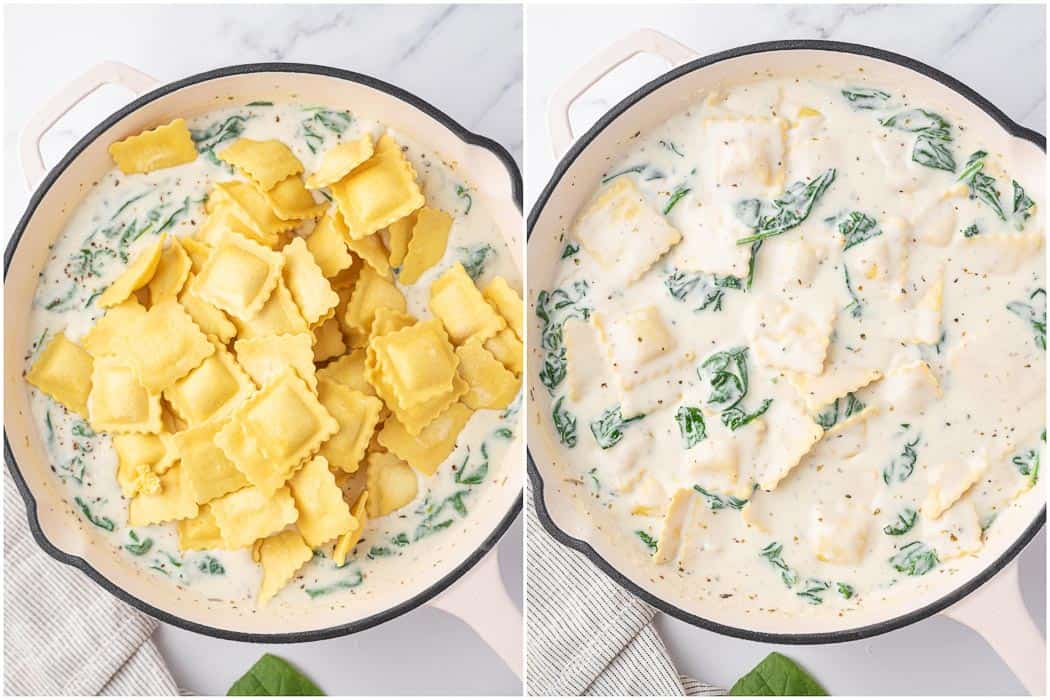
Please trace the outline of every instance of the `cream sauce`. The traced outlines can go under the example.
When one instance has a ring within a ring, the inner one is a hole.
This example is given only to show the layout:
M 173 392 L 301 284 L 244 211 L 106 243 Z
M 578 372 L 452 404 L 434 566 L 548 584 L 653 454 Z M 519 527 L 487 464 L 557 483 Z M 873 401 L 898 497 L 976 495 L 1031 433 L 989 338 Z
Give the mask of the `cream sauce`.
M 52 246 L 34 297 L 26 369 L 53 334 L 63 331 L 76 342 L 103 313 L 93 301 L 160 232 L 178 236 L 191 235 L 204 217 L 203 202 L 213 183 L 239 177 L 229 167 L 209 157 L 208 145 L 220 148 L 239 136 L 260 140 L 277 139 L 289 145 L 309 173 L 318 167 L 322 153 L 343 139 L 353 139 L 369 131 L 377 139 L 386 129 L 381 123 L 337 110 L 291 104 L 258 103 L 211 112 L 187 121 L 202 153 L 192 164 L 128 177 L 114 168 L 90 190 Z M 417 500 L 387 517 L 371 520 L 358 546 L 342 568 L 335 565 L 328 552 L 319 551 L 278 596 L 278 600 L 337 605 L 340 597 L 369 589 L 386 590 L 412 577 L 425 558 L 418 551 L 439 538 L 454 537 L 492 475 L 519 427 L 520 396 L 506 411 L 477 411 L 459 437 L 455 450 L 432 478 L 421 475 Z M 94 433 L 86 422 L 31 386 L 33 413 L 49 455 L 51 470 L 65 486 L 70 506 L 87 528 L 108 539 L 114 551 L 135 567 L 209 599 L 254 603 L 262 572 L 247 550 L 180 553 L 173 524 L 128 528 L 127 503 L 116 480 L 116 456 L 108 435 Z M 392 130 L 416 170 L 428 204 L 451 213 L 454 220 L 445 257 L 412 286 L 401 286 L 411 314 L 426 319 L 430 282 L 458 260 L 480 271 L 479 286 L 500 274 L 520 290 L 520 275 L 497 226 L 482 203 L 470 195 L 473 188 L 435 153 Z
M 540 379 L 550 392 L 558 463 L 573 481 L 585 484 L 602 512 L 613 514 L 622 546 L 653 552 L 649 581 L 680 580 L 688 598 L 794 614 L 841 615 L 937 577 L 950 578 L 956 557 L 977 556 L 997 515 L 1036 482 L 1045 440 L 1045 329 L 1042 163 L 1013 163 L 950 108 L 858 76 L 838 79 L 765 79 L 702 96 L 692 107 L 630 141 L 622 158 L 610 165 L 591 201 L 567 232 L 553 287 L 538 294 Z

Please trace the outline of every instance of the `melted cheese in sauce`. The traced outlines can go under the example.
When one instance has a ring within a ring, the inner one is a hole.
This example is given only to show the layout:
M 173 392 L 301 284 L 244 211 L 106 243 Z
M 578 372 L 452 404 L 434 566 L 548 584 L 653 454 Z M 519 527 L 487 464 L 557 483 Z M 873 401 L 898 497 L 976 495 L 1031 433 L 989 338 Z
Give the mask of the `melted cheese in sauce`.
M 192 163 L 143 175 L 125 176 L 114 168 L 89 191 L 53 245 L 34 297 L 30 336 L 36 339 L 27 353 L 27 369 L 52 335 L 63 330 L 72 341 L 82 336 L 102 314 L 94 300 L 125 267 L 125 263 L 164 232 L 180 236 L 191 235 L 204 216 L 203 198 L 213 183 L 237 176 L 205 151 Z M 342 568 L 319 551 L 278 596 L 278 600 L 336 605 L 340 598 L 371 589 L 378 592 L 412 579 L 427 560 L 419 551 L 470 526 L 467 514 L 505 455 L 509 441 L 518 429 L 521 396 L 505 411 L 477 411 L 460 436 L 455 450 L 433 477 L 421 476 L 418 499 L 390 517 L 370 520 L 360 543 Z M 127 503 L 115 478 L 117 460 L 110 437 L 92 432 L 87 423 L 32 387 L 32 409 L 48 451 L 52 471 L 66 486 L 70 506 L 93 533 L 107 538 L 116 553 L 144 573 L 209 598 L 254 604 L 261 573 L 249 550 L 180 552 L 174 524 L 132 528 L 127 525 Z M 411 286 L 402 287 L 411 314 L 426 319 L 430 283 L 457 260 L 481 269 L 480 286 L 500 274 L 520 289 L 520 275 L 493 219 L 470 193 L 472 187 L 434 153 L 400 133 L 394 133 L 415 168 L 429 205 L 450 212 L 454 218 L 446 256 Z M 224 125 L 241 123 L 246 139 L 277 139 L 289 145 L 310 173 L 318 166 L 323 152 L 342 140 L 351 140 L 368 131 L 377 139 L 386 129 L 381 123 L 315 107 L 262 103 L 208 113 L 187 121 L 196 136 L 211 133 L 198 147 L 214 141 Z M 466 464 L 466 483 L 457 482 L 452 467 Z
M 622 528 L 615 539 L 653 555 L 649 581 L 680 578 L 690 598 L 730 601 L 749 609 L 836 616 L 877 602 L 887 591 L 950 575 L 952 558 L 979 555 L 984 534 L 1004 508 L 1036 482 L 1044 443 L 1045 323 L 1042 164 L 1012 163 L 949 108 L 895 92 L 893 85 L 868 85 L 858 80 L 766 80 L 707 95 L 691 108 L 632 140 L 567 232 L 553 287 L 537 296 L 539 378 L 551 393 L 558 464 L 584 485 Z M 609 230 L 629 239 L 617 251 L 655 245 L 660 257 L 596 250 Z

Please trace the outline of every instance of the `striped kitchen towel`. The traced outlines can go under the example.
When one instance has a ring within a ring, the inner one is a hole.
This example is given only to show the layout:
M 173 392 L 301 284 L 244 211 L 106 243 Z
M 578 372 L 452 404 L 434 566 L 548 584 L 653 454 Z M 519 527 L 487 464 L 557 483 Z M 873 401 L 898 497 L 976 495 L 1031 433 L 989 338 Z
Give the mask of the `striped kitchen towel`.
M 526 693 L 533 696 L 640 696 L 724 695 L 722 689 L 691 679 L 679 676 L 653 624 L 655 609 L 635 598 L 618 586 L 578 553 L 558 543 L 546 532 L 536 516 L 529 483 L 526 496 L 527 556 L 526 616 L 527 623 Z
M 179 691 L 150 636 L 158 622 L 124 604 L 98 586 L 79 570 L 53 560 L 35 542 L 28 526 L 25 505 L 9 473 L 4 477 L 4 638 L 4 695 L 47 695 L 51 696 L 88 695 L 179 695 Z

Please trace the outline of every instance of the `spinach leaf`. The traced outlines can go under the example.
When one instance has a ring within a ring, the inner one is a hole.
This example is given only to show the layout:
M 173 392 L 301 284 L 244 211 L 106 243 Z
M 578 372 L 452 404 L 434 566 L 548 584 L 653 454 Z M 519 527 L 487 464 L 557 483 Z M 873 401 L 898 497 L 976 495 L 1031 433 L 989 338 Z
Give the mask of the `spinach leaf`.
M 843 598 L 848 600 L 852 598 L 855 594 L 855 589 L 850 585 L 839 581 L 836 585 L 837 590 Z
M 574 415 L 566 409 L 561 408 L 565 397 L 563 396 L 557 400 L 552 408 L 552 420 L 559 437 L 559 442 L 569 448 L 574 448 L 577 443 L 577 421 Z
M 1009 311 L 1030 324 L 1034 332 L 1034 342 L 1041 350 L 1046 350 L 1046 290 L 1041 288 L 1034 291 L 1029 298 L 1031 304 L 1020 301 L 1009 302 L 1006 307 Z
M 681 406 L 676 413 L 675 417 L 682 439 L 683 449 L 690 449 L 706 438 L 706 425 L 700 408 L 692 406 Z
M 790 659 L 777 652 L 772 652 L 753 669 L 738 680 L 729 691 L 729 696 L 824 696 L 828 694 L 812 676 Z
M 1037 483 L 1040 466 L 1040 455 L 1037 449 L 1030 449 L 1022 453 L 1014 456 L 1011 461 L 1016 467 L 1019 473 L 1027 478 L 1030 485 Z
M 740 510 L 748 503 L 748 499 L 741 499 L 734 496 L 723 496 L 709 491 L 698 485 L 694 485 L 694 490 L 701 494 L 705 499 L 709 508 L 714 511 L 721 510 L 727 508 L 735 510 Z
M 852 286 L 848 268 L 843 261 L 844 278 L 848 294 L 852 300 L 843 309 L 848 312 L 852 318 L 859 319 L 863 314 L 864 305 L 861 299 L 854 290 Z
M 722 412 L 721 419 L 724 425 L 734 431 L 750 423 L 754 420 L 762 415 L 767 411 L 773 400 L 766 398 L 754 412 L 748 413 L 738 405 L 729 408 Z
M 468 473 L 468 463 L 470 459 L 470 450 L 468 445 L 466 453 L 462 462 L 454 473 L 454 483 L 462 485 L 477 485 L 482 483 L 486 477 L 489 467 L 487 444 L 484 441 L 481 445 L 480 450 L 482 457 L 482 462 L 473 471 Z
M 364 582 L 364 576 L 359 570 L 354 572 L 347 578 L 335 582 L 325 587 L 308 588 L 304 589 L 305 593 L 312 599 L 336 592 L 340 590 L 346 590 L 358 587 Z M 445 526 L 449 525 L 453 522 L 449 520 Z
M 641 420 L 645 415 L 635 416 L 625 420 L 621 413 L 620 406 L 616 405 L 604 411 L 600 417 L 590 423 L 590 429 L 597 443 L 601 449 L 609 449 L 622 440 L 624 428 L 631 423 Z
M 211 162 L 217 165 L 223 165 L 215 153 L 215 149 L 226 141 L 240 137 L 250 116 L 235 114 L 220 122 L 215 123 L 203 130 L 191 130 L 191 137 L 195 144 L 199 153 L 206 156 Z
M 760 552 L 759 556 L 765 559 L 779 572 L 783 582 L 789 589 L 799 582 L 799 575 L 790 567 L 786 563 L 782 555 L 783 546 L 779 543 L 774 541 L 765 546 Z
M 981 232 L 978 224 L 976 222 L 971 224 L 962 230 L 962 233 L 965 238 L 970 238 L 979 235 Z
M 572 242 L 570 242 L 565 245 L 561 255 L 561 259 L 565 259 L 573 256 L 578 253 L 580 249 L 578 245 Z
M 889 563 L 899 572 L 912 576 L 920 576 L 926 574 L 939 564 L 939 560 L 935 551 L 924 543 L 917 541 L 913 541 L 899 548 L 896 554 L 889 559 Z
M 881 120 L 881 125 L 898 130 L 918 134 L 912 152 L 912 160 L 924 166 L 955 173 L 956 164 L 949 146 L 952 140 L 951 125 L 941 115 L 922 109 L 911 109 Z
M 852 211 L 838 224 L 838 229 L 843 238 L 843 247 L 844 251 L 882 234 L 875 219 L 859 211 Z
M 855 87 L 841 90 L 841 93 L 850 104 L 851 108 L 855 110 L 876 110 L 885 108 L 887 102 L 892 96 L 888 93 L 879 89 L 869 88 Z
M 773 214 L 760 217 L 753 234 L 737 240 L 737 245 L 752 243 L 783 234 L 800 224 L 807 219 L 816 203 L 834 181 L 836 174 L 836 169 L 829 169 L 820 175 L 808 181 L 798 181 L 788 186 L 783 195 L 772 202 Z
M 642 530 L 636 530 L 635 534 L 651 551 L 655 552 L 658 547 L 658 540 Z
M 464 212 L 464 216 L 469 215 L 473 203 L 472 196 L 467 188 L 462 185 L 456 185 L 455 190 L 457 197 L 466 201 L 466 207 Z
M 849 392 L 844 399 L 837 399 L 815 417 L 815 421 L 823 428 L 827 430 L 834 426 L 838 422 L 840 418 L 845 419 L 863 410 L 865 405 L 853 392 Z
M 606 184 L 612 180 L 626 174 L 632 173 L 641 174 L 646 169 L 646 165 L 636 165 L 638 166 L 633 166 L 606 176 L 601 179 L 601 184 Z
M 545 350 L 544 359 L 539 374 L 540 380 L 552 394 L 564 379 L 566 374 L 566 352 L 563 339 L 563 328 L 565 321 L 571 318 L 580 318 L 585 320 L 589 317 L 591 309 L 583 305 L 588 289 L 587 281 L 575 281 L 569 289 L 559 288 L 552 291 L 542 290 L 537 296 L 536 308 L 535 312 L 543 324 L 540 336 L 540 345 Z
M 900 536 L 910 531 L 915 525 L 918 515 L 917 511 L 913 508 L 909 507 L 905 507 L 897 516 L 896 520 L 891 524 L 884 526 L 883 531 L 886 534 L 892 536 Z
M 969 192 L 969 198 L 978 200 L 990 207 L 1001 220 L 1006 221 L 1007 219 L 1000 200 L 1000 193 L 996 186 L 996 178 L 986 175 L 983 171 L 988 153 L 979 149 L 970 156 L 958 181 L 967 184 Z
M 664 281 L 665 286 L 672 297 L 683 302 L 695 291 L 699 288 L 700 294 L 700 305 L 693 310 L 695 314 L 711 308 L 715 311 L 721 311 L 725 290 L 730 289 L 739 290 L 743 288 L 743 282 L 740 278 L 733 276 L 710 275 L 703 273 L 691 273 L 674 268 L 669 276 Z
M 470 278 L 475 282 L 483 274 L 484 268 L 488 258 L 496 253 L 494 249 L 490 244 L 481 244 L 473 246 L 465 246 L 457 247 L 459 259 Z
M 113 532 L 115 528 L 114 522 L 110 518 L 94 515 L 92 512 L 90 505 L 78 496 L 73 499 L 86 519 L 94 525 L 109 532 Z
M 210 575 L 223 575 L 226 573 L 223 565 L 215 557 L 206 554 L 198 563 L 198 570 L 203 573 Z
M 226 696 L 319 696 L 324 695 L 323 691 L 298 670 L 282 658 L 269 654 L 264 654 L 248 671 L 229 688 Z
M 915 448 L 919 442 L 921 436 L 917 436 L 913 441 L 905 443 L 900 454 L 893 458 L 883 471 L 883 480 L 885 484 L 889 485 L 906 481 L 913 473 L 917 458 L 917 454 Z
M 1018 231 L 1022 230 L 1025 224 L 1030 217 L 1035 208 L 1035 203 L 1025 192 L 1023 188 L 1016 180 L 1012 180 L 1013 196 L 1013 202 L 1012 217 L 1015 227 Z
M 124 545 L 123 548 L 135 556 L 142 556 L 149 552 L 154 543 L 151 538 L 141 539 L 134 530 L 129 530 L 129 536 L 130 542 Z
M 818 605 L 823 603 L 823 594 L 830 589 L 830 582 L 824 580 L 813 578 L 807 578 L 803 583 L 802 590 L 796 592 L 796 595 L 804 599 L 811 605 Z
M 666 216 L 683 197 L 688 194 L 692 189 L 684 187 L 679 187 L 671 195 L 667 204 L 661 213 Z
M 699 367 L 698 376 L 702 381 L 707 374 L 711 392 L 707 400 L 708 406 L 716 410 L 730 408 L 737 405 L 747 393 L 749 381 L 747 363 L 748 347 L 742 346 L 714 353 Z
M 680 157 L 685 157 L 684 155 L 673 142 L 663 140 L 659 140 L 658 142 L 660 146 L 672 152 Z

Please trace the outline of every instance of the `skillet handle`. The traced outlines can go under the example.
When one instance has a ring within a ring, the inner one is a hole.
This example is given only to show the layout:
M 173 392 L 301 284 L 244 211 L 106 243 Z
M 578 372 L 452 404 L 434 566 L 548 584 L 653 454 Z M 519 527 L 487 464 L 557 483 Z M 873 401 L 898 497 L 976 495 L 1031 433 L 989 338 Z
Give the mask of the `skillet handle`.
M 97 64 L 64 88 L 35 113 L 22 132 L 19 146 L 20 158 L 25 179 L 30 191 L 35 190 L 46 174 L 48 169 L 45 165 L 40 150 L 40 142 L 61 117 L 103 85 L 112 84 L 123 86 L 136 95 L 142 94 L 159 85 L 158 80 L 123 63 L 108 61 Z
M 983 637 L 1013 672 L 1032 696 L 1046 696 L 1046 641 L 1026 609 L 1019 586 L 1019 566 L 1015 561 L 986 584 L 941 614 L 969 627 Z
M 550 99 L 548 107 L 548 126 L 555 158 L 561 158 L 572 144 L 575 138 L 569 116 L 569 111 L 573 103 L 589 90 L 592 86 L 618 66 L 640 53 L 649 53 L 662 57 L 673 67 L 697 58 L 696 52 L 668 36 L 653 29 L 642 29 L 628 35 L 607 47 L 578 69 L 563 83 L 557 88 Z
M 516 676 L 522 678 L 523 652 L 523 627 L 522 614 L 507 593 L 501 578 L 497 553 L 494 548 L 459 581 L 427 604 L 433 607 L 447 612 L 465 622 L 489 646 L 493 649 Z

